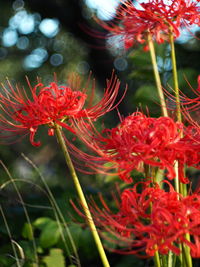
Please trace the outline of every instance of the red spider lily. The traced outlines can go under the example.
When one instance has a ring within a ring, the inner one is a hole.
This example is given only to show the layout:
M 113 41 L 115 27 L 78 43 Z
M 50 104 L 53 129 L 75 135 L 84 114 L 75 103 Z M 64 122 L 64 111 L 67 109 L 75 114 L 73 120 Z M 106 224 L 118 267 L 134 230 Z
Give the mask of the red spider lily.
M 121 201 L 118 213 L 113 213 L 106 204 L 104 199 L 101 201 L 103 205 L 103 209 L 98 206 L 95 202 L 91 203 L 91 207 L 93 215 L 97 224 L 105 230 L 109 231 L 115 240 L 110 239 L 110 241 L 116 242 L 121 246 L 127 245 L 123 250 L 117 249 L 116 252 L 128 254 L 136 254 L 140 255 L 141 252 L 145 252 L 147 256 L 153 256 L 157 250 L 161 254 L 168 254 L 169 250 L 178 255 L 180 254 L 180 250 L 178 244 L 185 244 L 190 247 L 192 257 L 200 257 L 200 194 L 198 193 L 184 197 L 176 192 L 168 182 L 170 192 L 167 192 L 162 189 L 155 183 L 151 188 L 149 183 L 143 183 L 143 187 L 140 194 L 138 191 L 138 183 L 133 188 L 124 190 L 120 197 Z M 190 242 L 186 238 L 186 234 L 190 234 L 192 238 Z
M 174 168 L 175 161 L 179 161 L 179 180 L 184 183 L 188 183 L 188 179 L 184 175 L 184 164 L 188 164 L 190 166 L 197 164 L 200 158 L 196 149 L 199 148 L 199 144 L 192 139 L 188 130 L 184 140 L 181 136 L 183 132 L 183 124 L 173 121 L 170 117 L 150 118 L 139 112 L 136 112 L 124 119 L 116 128 L 103 130 L 102 133 L 98 133 L 93 124 L 88 125 L 83 121 L 79 121 L 76 125 L 76 130 L 79 137 L 91 150 L 95 152 L 97 156 L 84 153 L 74 146 L 69 144 L 71 148 L 71 152 L 76 158 L 80 158 L 85 164 L 82 168 L 83 170 L 88 161 L 88 167 L 101 172 L 107 172 L 111 169 L 118 168 L 117 174 L 126 182 L 132 182 L 131 174 L 132 170 L 137 170 L 144 173 L 144 165 L 148 165 L 156 168 L 165 169 L 168 171 L 167 176 L 170 179 L 174 179 L 176 175 Z M 110 166 L 102 165 L 107 162 L 113 163 Z
M 99 24 L 114 35 L 122 36 L 125 44 L 125 48 L 130 48 L 134 43 L 138 42 L 144 44 L 147 40 L 147 34 L 150 33 L 153 37 L 156 42 L 161 43 L 167 39 L 171 31 L 176 39 L 180 34 L 179 28 L 183 26 L 194 25 L 192 24 L 200 25 L 200 10 L 198 4 L 199 1 L 185 0 L 175 0 L 171 1 L 159 0 L 150 0 L 146 3 L 141 3 L 139 9 L 135 7 L 131 0 L 127 1 L 122 1 L 121 6 L 118 11 L 115 18 L 115 23 L 106 23 L 102 21 L 97 20 Z
M 19 88 L 20 87 L 13 88 L 11 84 L 8 82 L 9 89 L 3 85 L 3 91 L 0 95 L 1 110 L 4 111 L 0 118 L 0 125 L 1 135 L 4 137 L 9 137 L 14 135 L 25 134 L 25 135 L 30 133 L 30 142 L 35 146 L 39 146 L 41 142 L 35 142 L 34 137 L 40 125 L 47 125 L 50 127 L 48 132 L 49 136 L 54 134 L 53 128 L 55 124 L 59 125 L 74 133 L 71 124 L 71 118 L 77 118 L 75 119 L 86 118 L 91 120 L 95 120 L 100 116 L 116 107 L 114 103 L 118 94 L 120 83 L 116 76 L 113 74 L 110 80 L 107 81 L 107 85 L 104 91 L 103 98 L 96 104 L 92 105 L 92 103 L 94 92 L 94 83 L 89 97 L 86 93 L 86 88 L 81 91 L 75 90 L 68 86 L 59 86 L 57 82 L 53 82 L 48 86 L 44 86 L 44 84 L 40 82 L 34 87 L 32 88 L 28 80 L 29 90 L 31 92 L 26 92 L 25 89 Z M 88 100 L 89 104 L 85 105 L 86 100 Z M 29 98 L 28 94 L 32 95 Z

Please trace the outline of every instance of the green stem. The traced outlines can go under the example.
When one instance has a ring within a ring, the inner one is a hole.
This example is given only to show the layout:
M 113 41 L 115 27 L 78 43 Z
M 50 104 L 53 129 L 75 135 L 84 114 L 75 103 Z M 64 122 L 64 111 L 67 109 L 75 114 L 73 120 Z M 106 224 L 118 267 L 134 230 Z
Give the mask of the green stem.
M 184 258 L 185 263 L 186 267 L 191 267 L 193 266 L 192 261 L 192 259 L 190 253 L 190 249 L 187 245 L 183 244 L 182 245 L 182 246 Z M 189 242 L 190 239 L 190 235 L 188 234 L 186 234 L 186 238 Z
M 168 256 L 168 264 L 167 265 L 168 267 L 172 267 L 173 265 L 173 255 L 172 251 L 169 251 Z
M 179 89 L 178 78 L 176 61 L 175 48 L 174 42 L 174 38 L 172 30 L 171 30 L 169 37 L 171 49 L 171 57 L 172 65 L 173 79 L 174 87 L 176 102 L 176 114 L 177 120 L 178 122 L 182 122 L 181 107 L 180 102 Z M 192 267 L 192 261 L 190 253 L 190 248 L 184 244 L 182 244 L 183 259 L 187 267 Z M 180 193 L 184 196 L 187 196 L 187 188 L 186 184 L 179 182 L 179 189 Z M 174 163 L 176 164 L 175 169 L 176 167 L 176 173 L 175 184 L 177 185 L 179 180 L 178 175 L 178 163 Z M 189 242 L 190 238 L 190 234 L 186 234 L 186 238 Z
M 29 215 L 25 205 L 21 194 L 20 191 L 9 171 L 2 161 L 0 161 L 0 163 L 3 167 L 7 174 L 9 178 L 12 183 L 15 190 L 17 194 L 24 211 L 25 217 L 32 233 L 33 233 L 33 229 Z M 36 243 L 34 237 L 32 241 L 33 247 L 33 249 L 35 261 L 36 265 L 39 266 L 39 261 L 37 252 L 37 248 Z
M 178 78 L 176 60 L 175 49 L 173 33 L 172 31 L 169 36 L 171 49 L 171 55 L 172 67 L 173 77 L 174 89 L 176 101 L 176 114 L 177 120 L 178 122 L 182 122 L 181 109 L 179 91 Z M 179 182 L 178 173 L 178 163 L 175 163 L 176 175 L 177 173 L 175 180 L 176 190 L 179 194 L 179 190 L 182 195 L 183 195 L 183 193 L 187 191 L 186 186 L 187 185 L 182 184 Z
M 55 132 L 59 143 L 61 147 L 64 154 L 65 159 L 72 177 L 74 182 L 75 187 L 76 189 L 82 205 L 91 231 L 101 258 L 104 267 L 108 267 L 110 266 L 107 258 L 102 244 L 95 225 L 93 220 L 88 206 L 78 178 L 69 154 L 66 144 L 63 137 L 61 129 L 59 125 L 55 125 Z
M 176 161 L 174 165 L 175 172 L 176 174 L 174 182 L 175 184 L 175 188 L 177 193 L 180 193 L 182 186 L 182 185 L 179 181 L 178 166 L 178 162 Z
M 154 259 L 155 267 L 161 267 L 159 255 L 158 251 L 156 251 L 154 255 Z
M 177 69 L 176 60 L 175 49 L 173 33 L 171 32 L 169 37 L 170 41 L 171 51 L 171 57 L 172 65 L 173 79 L 174 87 L 176 102 L 176 113 L 177 119 L 180 123 L 182 120 L 181 112 L 180 101 L 179 91 L 178 78 Z
M 168 116 L 167 108 L 166 105 L 163 91 L 160 77 L 157 64 L 155 50 L 154 45 L 151 34 L 149 32 L 148 34 L 148 43 L 151 59 L 154 72 L 154 74 L 157 90 L 159 97 L 161 105 L 162 111 L 163 116 Z
M 11 245 L 14 253 L 14 257 L 16 261 L 16 265 L 17 267 L 21 267 L 20 260 L 18 258 L 17 252 L 14 244 L 13 241 L 10 229 L 8 224 L 3 210 L 1 204 L 0 207 L 0 211 L 2 215 L 6 229 L 11 242 Z
M 175 50 L 174 41 L 173 32 L 171 32 L 169 36 L 170 37 L 171 55 L 172 64 L 173 78 L 174 87 L 176 102 L 176 112 L 177 120 L 178 122 L 182 122 L 181 108 L 180 101 L 179 91 L 178 78 L 177 70 L 176 59 Z M 187 188 L 185 184 L 183 184 L 179 183 L 179 187 L 180 193 L 184 196 L 188 195 L 187 194 Z M 176 176 L 178 177 L 178 173 Z M 177 168 L 178 170 L 178 165 Z M 177 192 L 179 192 L 178 190 Z
M 76 259 L 76 263 L 77 267 L 81 267 L 80 261 L 76 247 L 72 236 L 61 211 L 51 191 L 42 174 L 34 163 L 27 157 L 22 153 L 22 157 L 35 169 L 39 176 L 46 190 L 48 199 L 51 204 L 52 208 L 53 206 L 53 211 L 60 230 L 61 237 L 68 255 L 70 260 L 71 265 L 73 265 L 74 259 Z M 66 239 L 63 232 L 61 224 L 63 225 L 71 244 L 75 256 L 72 255 L 69 250 Z M 61 219 L 61 223 L 60 221 Z

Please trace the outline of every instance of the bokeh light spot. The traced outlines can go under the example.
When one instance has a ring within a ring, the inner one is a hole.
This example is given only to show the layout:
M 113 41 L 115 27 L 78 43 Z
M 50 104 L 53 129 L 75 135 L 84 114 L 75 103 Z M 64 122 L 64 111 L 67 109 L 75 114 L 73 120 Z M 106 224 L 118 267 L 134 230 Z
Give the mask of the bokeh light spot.
M 98 17 L 103 20 L 107 20 L 111 19 L 114 15 L 117 7 L 120 1 L 121 0 L 107 0 L 109 1 L 101 0 L 85 0 L 85 1 L 88 6 L 89 7 L 96 10 L 97 14 Z
M 34 15 L 30 14 L 29 14 L 24 10 L 20 10 L 22 11 L 17 12 L 14 16 L 10 18 L 9 22 L 9 26 L 13 29 L 17 29 L 20 33 L 25 34 L 29 34 L 34 31 L 35 23 Z
M 46 60 L 48 56 L 48 55 L 47 51 L 43 48 L 38 48 L 34 50 L 33 50 L 31 54 L 27 56 L 26 57 L 24 60 L 24 64 L 23 64 L 25 69 L 28 70 L 32 70 L 32 69 L 40 67 L 45 60 L 46 62 Z
M 54 37 L 58 32 L 59 30 L 59 21 L 56 19 L 49 19 L 47 18 L 42 20 L 39 26 L 40 31 L 47 37 L 50 38 Z
M 17 42 L 17 47 L 22 50 L 27 49 L 29 45 L 29 39 L 27 37 L 23 36 L 19 38 Z
M 54 53 L 56 54 L 53 54 L 50 58 L 50 63 L 54 66 L 58 66 L 62 64 L 63 62 L 63 56 L 60 54 Z
M 4 30 L 2 38 L 3 44 L 6 47 L 10 47 L 16 44 L 18 38 L 18 34 L 17 34 L 16 30 L 15 30 L 8 28 Z
M 119 71 L 123 71 L 128 67 L 128 63 L 126 59 L 121 57 L 119 57 L 115 59 L 114 62 L 114 67 Z

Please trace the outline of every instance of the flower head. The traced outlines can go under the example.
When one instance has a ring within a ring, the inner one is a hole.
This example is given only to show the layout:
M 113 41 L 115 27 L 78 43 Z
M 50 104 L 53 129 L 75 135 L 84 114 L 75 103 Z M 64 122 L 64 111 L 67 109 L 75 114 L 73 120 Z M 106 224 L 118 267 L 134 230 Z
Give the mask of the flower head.
M 97 225 L 111 233 L 111 242 L 117 239 L 117 244 L 121 245 L 121 249 L 117 249 L 116 251 L 121 253 L 142 255 L 139 253 L 144 252 L 148 256 L 154 256 L 156 251 L 164 255 L 168 254 L 170 250 L 174 253 L 178 255 L 180 254 L 179 244 L 185 244 L 190 247 L 192 257 L 200 257 L 200 248 L 199 244 L 200 238 L 200 226 L 199 222 L 200 218 L 200 194 L 198 193 L 184 197 L 176 192 L 168 182 L 169 191 L 165 191 L 155 184 L 151 188 L 149 183 L 135 184 L 134 188 L 125 189 L 120 196 L 120 202 L 118 213 L 113 213 L 103 199 L 101 201 L 104 208 L 100 208 L 94 201 L 91 205 L 92 213 Z M 192 236 L 191 241 L 188 241 L 184 235 L 189 234 Z
M 174 179 L 176 175 L 174 167 L 175 161 L 179 161 L 179 178 L 182 183 L 187 183 L 188 179 L 184 177 L 183 167 L 186 162 L 196 164 L 197 152 L 194 142 L 187 141 L 189 137 L 184 139 L 181 137 L 183 132 L 183 124 L 178 122 L 174 122 L 170 117 L 162 117 L 156 118 L 148 117 L 140 112 L 136 112 L 124 119 L 117 127 L 110 129 L 105 129 L 99 134 L 92 124 L 89 126 L 83 122 L 77 124 L 77 134 L 88 147 L 99 155 L 99 158 L 94 156 L 88 156 L 78 151 L 73 147 L 70 148 L 77 154 L 76 157 L 84 159 L 84 163 L 88 161 L 88 166 L 96 170 L 100 169 L 101 172 L 103 163 L 109 162 L 113 165 L 109 167 L 105 166 L 105 170 L 113 168 L 118 168 L 117 174 L 126 182 L 132 182 L 131 173 L 133 170 L 137 170 L 143 173 L 145 165 L 148 165 L 156 168 L 165 169 L 168 171 L 167 176 L 170 179 Z M 192 158 L 189 154 L 193 153 Z
M 196 25 L 200 25 L 200 17 L 199 10 L 198 1 L 192 0 L 175 0 L 171 1 L 161 0 L 148 0 L 148 2 L 140 3 L 140 8 L 136 8 L 132 1 L 128 0 L 122 2 L 121 6 L 116 14 L 115 23 L 107 23 L 100 21 L 98 21 L 104 28 L 111 32 L 112 35 L 122 36 L 125 44 L 126 49 L 130 47 L 137 42 L 144 44 L 147 40 L 147 34 L 150 33 L 153 37 L 156 42 L 161 43 L 168 39 L 171 32 L 176 39 L 180 34 L 180 27 L 196 24 Z
M 86 89 L 80 90 L 76 88 L 75 90 L 69 86 L 59 86 L 57 82 L 53 82 L 48 86 L 46 86 L 40 82 L 32 88 L 28 80 L 29 92 L 22 88 L 16 87 L 14 89 L 8 81 L 8 89 L 3 85 L 3 91 L 0 95 L 1 110 L 3 111 L 0 117 L 0 125 L 1 135 L 5 137 L 22 134 L 26 134 L 30 133 L 30 141 L 35 146 L 39 146 L 41 142 L 35 142 L 34 137 L 40 125 L 46 125 L 50 126 L 48 134 L 50 135 L 54 135 L 54 125 L 57 124 L 66 129 L 74 133 L 74 131 L 71 125 L 71 118 L 77 118 L 75 119 L 83 118 L 92 120 L 96 120 L 96 119 L 115 107 L 114 103 L 118 93 L 120 83 L 114 75 L 112 75 L 111 80 L 107 81 L 107 85 L 102 99 L 96 104 L 92 105 L 94 86 L 93 84 L 92 92 L 89 97 L 86 92 Z M 86 107 L 86 99 L 89 103 Z

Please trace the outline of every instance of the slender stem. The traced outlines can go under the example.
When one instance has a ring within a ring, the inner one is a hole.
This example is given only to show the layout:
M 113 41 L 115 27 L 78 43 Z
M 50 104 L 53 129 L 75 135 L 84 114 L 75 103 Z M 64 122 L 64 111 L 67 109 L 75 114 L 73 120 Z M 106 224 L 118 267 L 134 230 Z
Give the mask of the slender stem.
M 175 48 L 174 42 L 174 38 L 172 30 L 171 30 L 169 37 L 171 49 L 172 70 L 173 74 L 173 79 L 174 87 L 176 102 L 176 114 L 177 120 L 178 122 L 182 122 L 181 107 L 180 102 L 179 89 L 178 78 L 176 61 Z M 190 253 L 190 248 L 184 244 L 182 244 L 183 258 L 184 261 L 187 267 L 192 267 L 192 261 Z M 179 182 L 179 188 L 180 192 L 183 196 L 187 196 L 187 188 L 186 184 Z M 176 173 L 175 184 L 177 184 L 179 179 L 178 176 L 178 163 L 174 163 L 176 164 Z M 189 242 L 190 238 L 190 234 L 186 234 L 186 238 Z
M 161 267 L 159 255 L 158 251 L 156 251 L 154 255 L 154 259 L 155 267 Z
M 23 200 L 23 198 L 17 185 L 15 182 L 15 181 L 11 175 L 9 171 L 2 161 L 0 159 L 0 164 L 2 165 L 8 176 L 13 185 L 14 188 L 17 194 L 24 211 L 25 217 L 32 233 L 33 233 L 33 229 L 29 215 Z M 36 264 L 39 265 L 39 261 L 37 252 L 37 248 L 36 243 L 34 238 L 32 239 L 33 249 L 35 261 Z
M 149 32 L 148 37 L 148 42 L 150 54 L 153 68 L 154 72 L 154 74 L 157 90 L 159 97 L 161 105 L 162 111 L 163 116 L 168 116 L 167 108 L 166 105 L 163 91 L 160 77 L 157 64 L 155 50 L 154 45 L 151 34 Z
M 174 165 L 174 167 L 176 175 L 174 180 L 176 192 L 179 193 L 180 193 L 180 191 L 182 187 L 180 182 L 179 181 L 178 165 L 178 164 L 177 160 Z
M 173 255 L 172 251 L 169 251 L 168 256 L 168 265 L 166 266 L 171 267 L 173 266 Z
M 65 159 L 69 169 L 74 182 L 74 184 L 81 202 L 90 228 L 97 247 L 102 261 L 104 267 L 108 267 L 110 266 L 107 258 L 102 244 L 95 225 L 93 220 L 88 206 L 78 178 L 69 154 L 66 144 L 63 137 L 61 129 L 59 125 L 55 125 L 55 132 L 59 143 L 61 147 L 64 154 Z
M 3 210 L 1 204 L 0 206 L 0 211 L 2 215 L 6 229 L 11 242 L 11 245 L 14 253 L 14 257 L 16 261 L 16 265 L 17 267 L 21 267 L 20 260 L 18 258 L 17 252 L 15 248 L 15 245 L 14 245 L 10 229 L 8 224 Z
M 47 193 L 47 196 L 50 202 L 52 207 L 53 207 L 53 211 L 60 230 L 61 237 L 64 244 L 66 250 L 68 254 L 71 264 L 73 265 L 72 259 L 74 262 L 74 258 L 76 259 L 76 263 L 78 267 L 80 267 L 81 266 L 80 261 L 76 247 L 72 236 L 61 211 L 51 191 L 42 174 L 34 163 L 27 157 L 22 153 L 22 157 L 35 169 L 44 185 L 45 188 Z M 70 241 L 71 245 L 75 255 L 75 257 L 71 254 L 67 245 L 66 239 L 63 232 L 61 225 L 61 222 L 66 232 Z
M 182 246 L 183 252 L 185 263 L 185 264 L 187 267 L 191 267 L 193 266 L 192 261 L 192 259 L 190 253 L 190 249 L 187 245 L 183 244 Z M 190 240 L 190 235 L 188 234 L 186 234 L 186 239 L 189 240 Z
M 177 120 L 178 122 L 182 122 L 181 109 L 179 91 L 178 78 L 176 60 L 175 50 L 173 33 L 172 30 L 169 36 L 171 49 L 172 71 L 173 73 L 173 79 L 174 87 L 176 102 L 176 112 Z M 176 191 L 179 192 L 179 190 L 182 195 L 187 195 L 187 189 L 185 184 L 183 184 L 179 183 L 179 188 L 180 189 Z M 176 166 L 175 167 L 177 175 L 176 174 L 175 184 L 178 185 L 178 163 L 175 163 Z
M 172 66 L 173 78 L 174 88 L 176 100 L 176 113 L 177 119 L 180 123 L 182 120 L 181 112 L 180 101 L 179 91 L 178 78 L 177 69 L 176 60 L 175 49 L 173 33 L 171 32 L 169 37 L 170 41 L 171 51 L 171 56 Z

